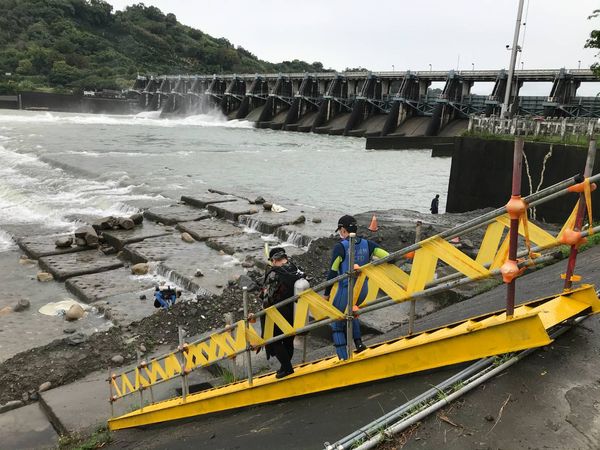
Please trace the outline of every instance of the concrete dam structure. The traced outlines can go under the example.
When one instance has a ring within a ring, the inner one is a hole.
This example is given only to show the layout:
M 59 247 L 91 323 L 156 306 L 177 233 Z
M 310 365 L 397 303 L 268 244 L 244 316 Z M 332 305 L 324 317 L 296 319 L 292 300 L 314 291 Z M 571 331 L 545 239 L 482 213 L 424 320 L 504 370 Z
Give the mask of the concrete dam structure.
M 454 136 L 466 129 L 469 114 L 498 115 L 507 87 L 508 73 L 504 70 L 470 70 L 466 71 L 420 71 L 317 73 L 205 75 L 191 76 L 138 76 L 133 87 L 128 93 L 128 98 L 137 102 L 140 110 L 161 111 L 161 117 L 204 113 L 217 108 L 230 119 L 242 119 L 254 122 L 259 128 L 353 136 Z M 599 81 L 590 69 L 568 70 L 520 70 L 515 73 L 510 107 L 514 114 L 559 117 L 600 117 L 600 100 L 596 97 L 576 97 L 577 90 L 582 82 Z M 519 90 L 525 82 L 549 82 L 553 85 L 547 96 L 519 96 Z M 475 82 L 493 83 L 493 88 L 489 95 L 477 95 L 470 93 Z M 442 93 L 435 93 L 429 88 L 433 82 L 444 82 Z

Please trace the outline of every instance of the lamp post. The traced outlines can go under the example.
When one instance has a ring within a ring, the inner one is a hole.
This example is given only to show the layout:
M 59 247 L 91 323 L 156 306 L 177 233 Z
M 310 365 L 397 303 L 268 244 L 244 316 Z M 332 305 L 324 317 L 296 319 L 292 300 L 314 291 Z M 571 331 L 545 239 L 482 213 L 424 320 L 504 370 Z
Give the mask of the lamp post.
M 581 60 L 578 60 L 578 71 L 581 67 Z
M 394 72 L 395 71 L 395 67 L 392 63 L 392 72 Z
M 520 49 L 518 42 L 524 3 L 524 0 L 519 0 L 518 10 L 514 33 L 512 49 L 507 84 L 505 91 L 504 101 L 501 108 L 501 117 L 506 117 L 508 113 L 508 108 L 512 87 L 512 83 L 516 62 L 517 53 Z
M 432 69 L 432 64 L 429 64 L 429 70 L 431 73 Z
M 472 71 L 474 71 L 475 64 L 473 63 L 471 63 L 472 67 Z

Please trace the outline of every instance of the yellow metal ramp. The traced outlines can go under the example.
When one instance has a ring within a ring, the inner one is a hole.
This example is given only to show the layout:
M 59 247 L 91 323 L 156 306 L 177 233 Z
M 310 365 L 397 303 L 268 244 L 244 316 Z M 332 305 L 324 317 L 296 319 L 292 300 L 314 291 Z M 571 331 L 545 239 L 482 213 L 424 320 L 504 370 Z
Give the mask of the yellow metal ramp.
M 340 361 L 335 357 L 326 358 L 294 367 L 295 373 L 283 379 L 276 379 L 273 373 L 254 378 L 252 385 L 246 380 L 211 389 L 197 393 L 153 404 L 119 417 L 109 419 L 109 429 L 114 430 L 147 425 L 281 400 L 422 371 L 490 356 L 543 346 L 552 342 L 546 331 L 570 318 L 600 311 L 600 302 L 592 285 L 583 285 L 582 287 L 559 295 L 530 302 L 517 308 L 512 318 L 507 318 L 504 311 L 472 318 L 439 328 L 374 345 L 347 361 Z M 137 370 L 136 378 L 131 384 L 139 389 L 144 389 L 145 381 Z

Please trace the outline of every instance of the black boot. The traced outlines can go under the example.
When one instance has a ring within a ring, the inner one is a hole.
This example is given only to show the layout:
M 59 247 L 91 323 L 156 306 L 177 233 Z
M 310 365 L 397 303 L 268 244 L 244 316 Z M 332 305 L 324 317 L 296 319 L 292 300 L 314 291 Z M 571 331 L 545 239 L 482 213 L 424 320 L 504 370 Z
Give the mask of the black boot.
M 360 338 L 354 340 L 355 346 L 355 353 L 359 353 L 365 350 L 366 350 L 366 346 L 365 346 Z

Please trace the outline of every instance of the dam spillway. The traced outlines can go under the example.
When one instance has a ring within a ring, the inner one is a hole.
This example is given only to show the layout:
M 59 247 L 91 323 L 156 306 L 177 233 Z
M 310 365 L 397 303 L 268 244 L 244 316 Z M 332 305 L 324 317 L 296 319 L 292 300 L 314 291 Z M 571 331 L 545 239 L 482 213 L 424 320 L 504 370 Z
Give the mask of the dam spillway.
M 161 111 L 161 117 L 180 116 L 206 113 L 217 108 L 229 119 L 244 119 L 255 123 L 258 128 L 352 136 L 440 136 L 460 134 L 467 126 L 468 117 L 474 114 L 490 116 L 499 114 L 507 86 L 508 73 L 503 70 L 439 71 L 347 72 L 300 73 L 138 76 L 127 95 L 143 111 Z M 511 101 L 509 107 L 514 114 L 550 117 L 600 117 L 600 100 L 596 97 L 577 97 L 577 90 L 582 82 L 599 81 L 592 71 L 587 69 L 568 70 L 564 69 L 517 70 L 513 81 Z M 552 83 L 548 96 L 518 96 L 524 82 L 539 82 Z M 494 83 L 489 96 L 470 93 L 475 82 Z M 430 89 L 433 82 L 444 83 L 442 91 Z

